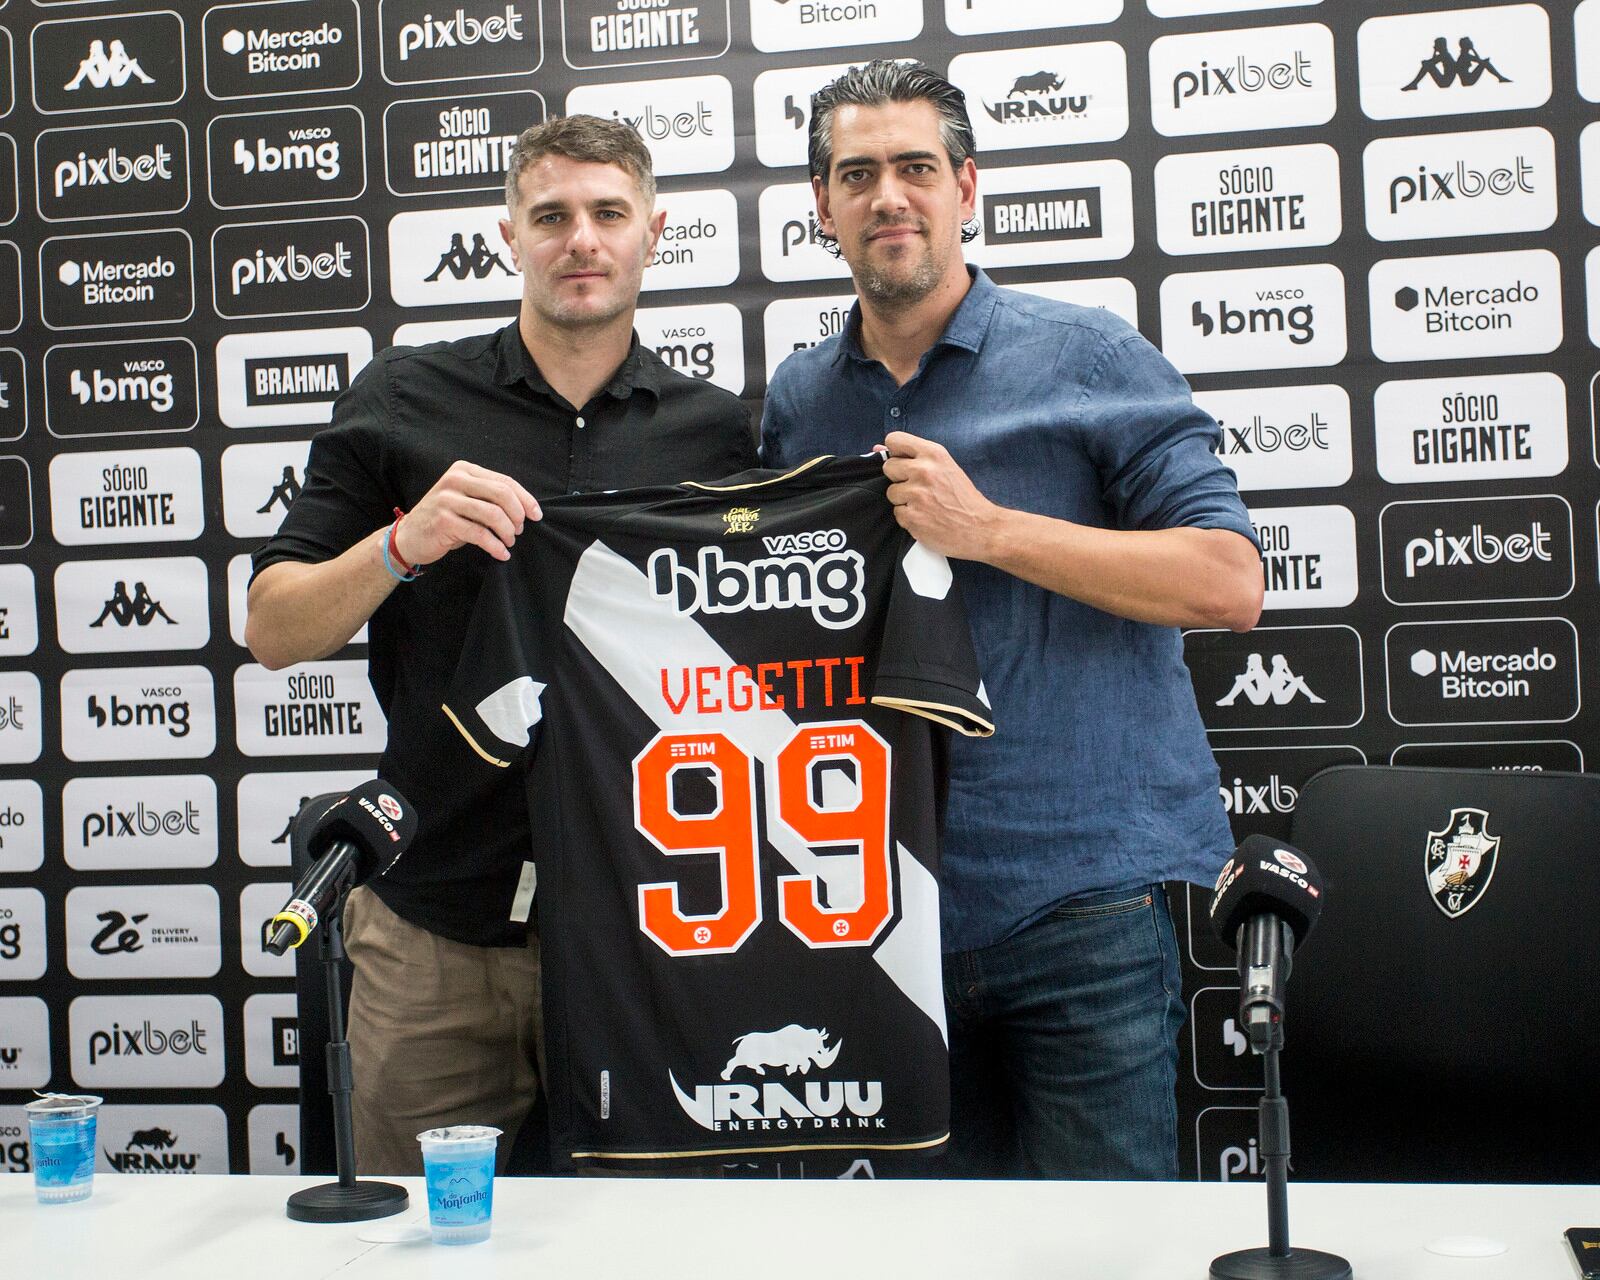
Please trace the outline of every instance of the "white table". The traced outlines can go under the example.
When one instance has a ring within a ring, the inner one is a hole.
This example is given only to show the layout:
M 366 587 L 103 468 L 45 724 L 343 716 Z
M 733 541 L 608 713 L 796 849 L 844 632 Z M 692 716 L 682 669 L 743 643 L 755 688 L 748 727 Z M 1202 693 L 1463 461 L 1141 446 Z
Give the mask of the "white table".
M 1048 1280 L 1203 1280 L 1213 1255 L 1265 1243 L 1264 1193 L 1260 1185 L 1111 1183 L 660 1181 L 625 1179 L 500 1179 L 496 1189 L 493 1239 L 483 1244 L 447 1249 L 427 1243 L 370 1243 L 360 1237 L 378 1225 L 322 1226 L 289 1222 L 282 1209 L 288 1193 L 319 1178 L 98 1175 L 92 1199 L 69 1206 L 38 1206 L 28 1175 L 0 1175 L 0 1275 L 38 1280 L 316 1280 L 409 1280 L 414 1277 L 513 1277 L 517 1280 Z M 1292 1239 L 1348 1257 L 1359 1280 L 1573 1280 L 1560 1231 L 1571 1225 L 1600 1224 L 1600 1187 L 1290 1185 Z M 1465 1260 L 1435 1256 L 1423 1247 L 1438 1236 L 1494 1236 L 1510 1247 L 1497 1258 Z M 411 1212 L 386 1224 L 426 1219 L 421 1179 L 399 1179 L 413 1195 Z

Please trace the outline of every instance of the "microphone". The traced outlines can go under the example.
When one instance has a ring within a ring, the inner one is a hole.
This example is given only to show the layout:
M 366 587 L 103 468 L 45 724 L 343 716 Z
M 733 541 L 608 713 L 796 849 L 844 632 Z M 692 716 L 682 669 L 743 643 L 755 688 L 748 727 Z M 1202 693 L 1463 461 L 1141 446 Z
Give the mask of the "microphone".
M 1247 837 L 1219 874 L 1208 912 L 1221 942 L 1237 951 L 1241 985 L 1240 1021 L 1256 1054 L 1283 1047 L 1284 986 L 1291 972 L 1293 949 L 1304 942 L 1321 912 L 1323 888 L 1321 878 L 1303 852 L 1259 834 Z
M 386 873 L 405 852 L 416 830 L 415 812 L 388 782 L 374 778 L 348 793 L 331 793 L 309 800 L 291 825 L 291 844 L 321 854 L 296 884 L 285 907 L 263 925 L 265 950 L 278 956 L 303 944 L 343 893 L 354 883 Z

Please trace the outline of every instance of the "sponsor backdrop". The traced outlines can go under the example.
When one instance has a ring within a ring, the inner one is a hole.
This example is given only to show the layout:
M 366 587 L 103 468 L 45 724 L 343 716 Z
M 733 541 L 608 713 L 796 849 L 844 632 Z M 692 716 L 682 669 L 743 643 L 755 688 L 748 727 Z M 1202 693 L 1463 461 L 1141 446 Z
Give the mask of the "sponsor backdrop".
M 1168 353 L 1218 420 L 1262 539 L 1267 612 L 1255 633 L 1191 632 L 1187 650 L 1237 833 L 1286 833 L 1299 788 L 1320 767 L 1367 760 L 1582 770 L 1597 746 L 1584 673 L 1594 664 L 1600 342 L 1600 3 L 1352 6 L 1285 0 L 300 0 L 167 8 L 124 0 L 0 0 L 0 722 L 0 1162 L 25 1167 L 16 1106 L 33 1087 L 102 1091 L 105 1167 L 158 1171 L 296 1170 L 296 1026 L 290 962 L 265 956 L 257 929 L 287 888 L 286 825 L 301 799 L 369 776 L 386 731 L 357 643 L 336 659 L 272 674 L 241 647 L 247 556 L 299 492 L 309 439 L 376 348 L 480 332 L 513 315 L 520 284 L 495 228 L 505 158 L 518 129 L 553 112 L 623 117 L 653 148 L 669 219 L 638 318 L 643 338 L 673 366 L 758 402 L 774 365 L 840 328 L 849 299 L 846 270 L 820 246 L 803 164 L 809 93 L 854 59 L 917 55 L 966 89 L 982 150 L 980 235 L 968 252 L 1004 283 L 1122 313 Z M 1178 890 L 1191 1013 L 1183 1071 L 1185 1172 L 1206 1179 L 1255 1177 L 1253 1069 L 1242 1055 L 1228 958 L 1195 922 L 1206 895 Z M 1289 1088 L 1318 1087 L 1290 1046 Z

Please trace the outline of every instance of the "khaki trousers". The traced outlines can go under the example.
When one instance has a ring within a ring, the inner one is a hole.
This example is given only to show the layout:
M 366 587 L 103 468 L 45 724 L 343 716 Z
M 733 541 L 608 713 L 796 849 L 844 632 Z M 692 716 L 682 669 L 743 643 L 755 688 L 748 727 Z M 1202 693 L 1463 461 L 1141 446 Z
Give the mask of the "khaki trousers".
M 371 890 L 360 886 L 349 894 L 343 917 L 345 947 L 355 969 L 347 1024 L 355 1083 L 352 1103 L 358 1170 L 363 1175 L 419 1175 L 423 1172 L 417 1133 L 449 1124 L 488 1124 L 502 1129 L 496 1162 L 502 1172 L 517 1134 L 532 1106 L 545 1073 L 538 940 L 531 932 L 527 948 L 477 947 L 439 937 L 397 916 Z

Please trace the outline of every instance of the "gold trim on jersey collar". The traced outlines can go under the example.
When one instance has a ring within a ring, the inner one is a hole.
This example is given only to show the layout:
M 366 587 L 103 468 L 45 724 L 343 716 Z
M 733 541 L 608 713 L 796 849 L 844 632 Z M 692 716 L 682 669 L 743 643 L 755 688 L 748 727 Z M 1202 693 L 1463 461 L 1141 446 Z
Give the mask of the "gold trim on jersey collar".
M 735 485 L 716 485 L 693 481 L 682 482 L 685 487 L 691 487 L 711 492 L 731 492 L 763 487 L 781 482 L 800 474 L 821 463 L 830 459 L 835 455 L 819 455 L 780 475 L 761 481 Z

